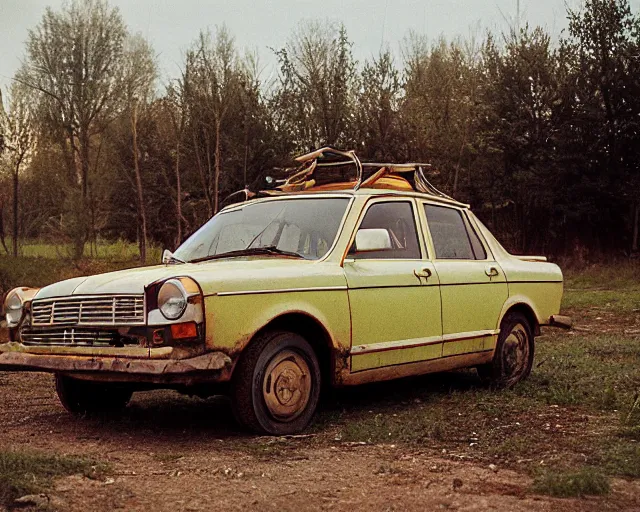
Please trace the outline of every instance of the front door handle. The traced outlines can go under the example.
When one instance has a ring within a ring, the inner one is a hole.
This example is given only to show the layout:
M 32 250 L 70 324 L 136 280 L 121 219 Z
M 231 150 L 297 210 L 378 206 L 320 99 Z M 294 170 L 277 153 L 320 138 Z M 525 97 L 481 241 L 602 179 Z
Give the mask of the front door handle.
M 424 268 L 420 269 L 416 269 L 414 270 L 414 274 L 418 279 L 423 278 L 428 279 L 432 274 L 431 270 L 428 268 Z
M 498 269 L 494 266 L 490 266 L 485 269 L 485 274 L 489 277 L 495 277 L 499 275 L 499 273 Z

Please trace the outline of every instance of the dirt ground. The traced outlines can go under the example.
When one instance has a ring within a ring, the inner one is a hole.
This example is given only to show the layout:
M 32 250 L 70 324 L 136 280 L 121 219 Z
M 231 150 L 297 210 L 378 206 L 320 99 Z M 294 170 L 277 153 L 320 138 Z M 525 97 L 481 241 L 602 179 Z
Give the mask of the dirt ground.
M 163 391 L 136 394 L 129 408 L 117 419 L 75 418 L 67 414 L 57 402 L 51 376 L 43 374 L 0 374 L 3 399 L 0 405 L 0 445 L 9 448 L 87 456 L 110 465 L 110 471 L 99 478 L 72 476 L 57 480 L 50 496 L 58 509 L 74 511 L 134 510 L 139 511 L 260 510 L 542 510 L 584 511 L 617 510 L 640 510 L 640 481 L 613 480 L 612 493 L 605 498 L 557 499 L 532 494 L 530 476 L 510 469 L 454 459 L 447 452 L 419 451 L 398 445 L 348 443 L 332 438 L 331 430 L 306 436 L 287 438 L 254 437 L 240 433 L 231 419 L 228 402 L 218 397 L 207 400 L 194 399 Z M 358 407 L 356 390 L 352 407 Z

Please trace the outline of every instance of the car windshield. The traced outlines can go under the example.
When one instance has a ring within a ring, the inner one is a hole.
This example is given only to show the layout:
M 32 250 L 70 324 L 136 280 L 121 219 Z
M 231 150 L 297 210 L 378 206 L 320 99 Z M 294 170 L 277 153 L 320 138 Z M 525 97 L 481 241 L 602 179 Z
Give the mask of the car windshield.
M 228 256 L 237 256 L 253 254 L 298 257 L 313 260 L 321 258 L 328 252 L 334 241 L 349 202 L 349 198 L 298 198 L 266 201 L 251 204 L 216 215 L 181 245 L 174 254 L 175 258 L 187 262 L 191 262 Z

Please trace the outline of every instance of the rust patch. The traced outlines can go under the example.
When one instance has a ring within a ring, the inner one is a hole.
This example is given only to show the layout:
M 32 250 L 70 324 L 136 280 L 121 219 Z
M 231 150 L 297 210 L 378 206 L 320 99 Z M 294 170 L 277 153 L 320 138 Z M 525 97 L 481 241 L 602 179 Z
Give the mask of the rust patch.
M 334 381 L 334 385 L 339 386 L 344 385 L 344 380 L 350 373 L 350 366 L 349 361 L 350 353 L 349 349 L 340 345 L 341 346 L 335 347 L 331 350 L 332 366 L 333 370 L 332 375 Z
M 12 351 L 0 354 L 0 369 L 12 371 L 18 370 L 90 374 L 96 380 L 134 380 L 139 382 L 174 381 L 183 381 L 187 378 L 205 381 L 221 382 L 229 379 L 232 362 L 228 356 L 221 352 L 211 352 L 187 359 L 137 359 L 101 356 L 71 356 L 59 355 L 53 356 Z
M 380 381 L 391 380 L 404 377 L 447 371 L 459 368 L 470 367 L 490 362 L 493 355 L 493 351 L 486 351 L 452 356 L 436 359 L 412 363 L 384 367 L 368 370 L 364 370 L 352 373 L 347 370 L 343 370 L 341 374 L 341 385 L 356 385 Z

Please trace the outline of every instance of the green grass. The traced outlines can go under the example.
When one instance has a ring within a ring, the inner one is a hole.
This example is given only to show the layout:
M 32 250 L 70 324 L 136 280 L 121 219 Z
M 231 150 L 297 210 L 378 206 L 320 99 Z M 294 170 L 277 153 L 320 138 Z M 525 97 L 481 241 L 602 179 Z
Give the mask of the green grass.
M 595 308 L 624 314 L 640 311 L 640 261 L 628 261 L 607 266 L 594 265 L 578 271 L 572 270 L 565 271 L 565 292 L 563 300 L 563 308 L 580 309 Z
M 137 243 L 120 240 L 111 241 L 103 240 L 99 240 L 97 244 L 91 244 L 87 243 L 85 246 L 84 255 L 87 258 L 112 261 L 127 261 L 139 259 L 139 249 Z M 73 253 L 73 248 L 71 244 L 53 244 L 45 241 L 33 240 L 22 240 L 19 246 L 19 250 L 20 256 L 31 258 L 64 259 L 69 259 Z M 147 260 L 155 262 L 160 261 L 161 258 L 162 248 L 152 245 L 147 248 Z M 11 251 L 12 241 L 10 237 L 5 241 Z
M 534 492 L 562 498 L 573 497 L 580 497 L 592 495 L 597 496 L 610 494 L 610 486 L 608 478 L 600 472 L 592 468 L 584 468 L 578 471 L 563 472 L 551 471 L 547 471 L 543 473 L 534 480 L 533 488 Z
M 594 265 L 581 269 L 569 269 L 565 270 L 565 286 L 570 289 L 631 289 L 640 290 L 640 260 L 628 260 L 609 265 Z
M 0 296 L 16 286 L 41 287 L 62 280 L 74 277 L 90 275 L 137 266 L 139 262 L 133 261 L 84 260 L 79 262 L 73 262 L 69 260 L 34 257 L 0 257 Z
M 492 390 L 482 386 L 472 370 L 422 377 L 403 382 L 373 385 L 366 390 L 349 391 L 335 409 L 327 412 L 338 429 L 337 439 L 348 442 L 384 443 L 442 450 L 474 459 L 517 465 L 521 469 L 533 470 L 541 460 L 552 467 L 568 469 L 584 463 L 584 456 L 604 474 L 623 476 L 640 476 L 640 445 L 637 440 L 640 416 L 633 407 L 640 387 L 640 338 L 605 335 L 569 335 L 558 333 L 540 339 L 537 345 L 536 367 L 529 379 L 511 390 Z
M 566 289 L 564 295 L 562 304 L 563 308 L 579 309 L 596 308 L 619 313 L 627 313 L 640 310 L 640 290 L 598 290 Z
M 0 450 L 0 504 L 10 508 L 14 505 L 14 501 L 23 495 L 43 493 L 49 489 L 54 478 L 77 474 L 81 474 L 94 477 L 107 471 L 108 467 L 104 465 L 83 457 L 67 456 L 9 450 Z
M 536 360 L 537 367 L 529 379 L 516 389 L 517 393 L 533 398 L 537 403 L 564 405 L 575 405 L 584 406 L 594 410 L 619 410 L 630 411 L 634 405 L 636 393 L 640 387 L 640 338 L 615 335 L 595 335 L 556 336 L 541 339 L 537 346 L 538 352 Z
M 623 430 L 617 437 L 608 437 L 600 440 L 595 460 L 599 466 L 612 475 L 634 478 L 640 478 L 640 444 L 632 437 L 626 437 Z

